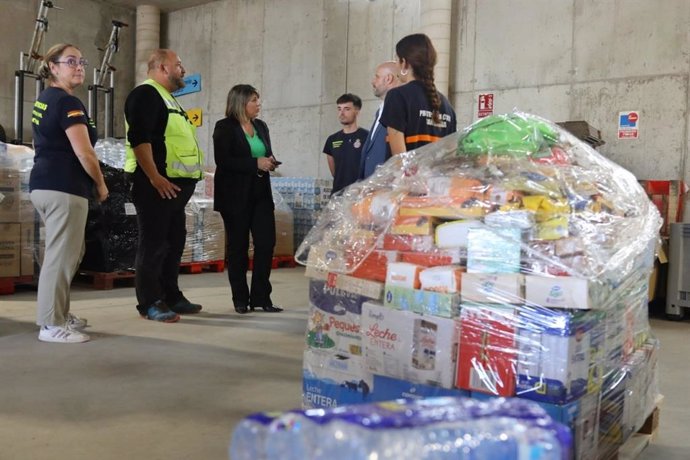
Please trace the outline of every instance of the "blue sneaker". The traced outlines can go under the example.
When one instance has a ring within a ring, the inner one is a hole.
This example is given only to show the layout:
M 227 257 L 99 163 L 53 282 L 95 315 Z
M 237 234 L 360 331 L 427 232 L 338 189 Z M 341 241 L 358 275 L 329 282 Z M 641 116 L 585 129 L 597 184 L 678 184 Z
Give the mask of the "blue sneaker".
M 147 319 L 162 322 L 171 323 L 179 321 L 180 317 L 177 313 L 171 311 L 165 303 L 161 301 L 157 301 L 147 309 L 146 315 L 144 317 Z
M 177 301 L 174 305 L 170 306 L 170 310 L 181 315 L 184 314 L 194 314 L 199 313 L 202 309 L 202 305 L 195 303 L 190 302 L 188 299 L 183 296 L 180 300 Z

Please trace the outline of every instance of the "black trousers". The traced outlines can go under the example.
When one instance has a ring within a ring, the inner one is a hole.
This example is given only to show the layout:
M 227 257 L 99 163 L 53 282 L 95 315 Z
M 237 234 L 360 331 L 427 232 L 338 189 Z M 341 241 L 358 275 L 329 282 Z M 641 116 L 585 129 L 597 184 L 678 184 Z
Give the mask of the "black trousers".
M 270 277 L 273 254 L 276 240 L 275 235 L 275 225 L 274 206 L 271 194 L 257 189 L 255 193 L 251 195 L 249 204 L 246 213 L 241 214 L 221 212 L 224 222 L 226 237 L 226 252 L 228 260 L 228 277 L 231 288 L 234 305 L 250 305 L 257 309 L 273 304 L 270 295 L 272 291 Z M 253 266 L 251 281 L 251 291 L 247 283 L 249 238 L 250 231 L 254 245 Z
M 175 182 L 181 189 L 173 199 L 163 199 L 143 174 L 135 175 L 133 179 L 132 196 L 137 213 L 138 233 L 138 245 L 135 263 L 137 307 L 141 313 L 145 313 L 149 306 L 160 299 L 171 305 L 181 299 L 182 295 L 178 285 L 179 266 L 186 239 L 186 229 L 185 206 L 192 196 L 195 186 L 195 181 Z

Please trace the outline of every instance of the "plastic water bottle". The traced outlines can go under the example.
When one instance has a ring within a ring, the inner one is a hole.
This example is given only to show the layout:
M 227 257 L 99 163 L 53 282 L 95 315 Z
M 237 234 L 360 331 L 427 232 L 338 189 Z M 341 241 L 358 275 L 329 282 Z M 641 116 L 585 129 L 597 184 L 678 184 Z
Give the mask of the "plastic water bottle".
M 255 413 L 242 420 L 235 429 L 232 436 L 229 450 L 230 458 L 234 460 L 267 460 L 265 446 L 267 433 L 270 425 L 280 413 Z
M 379 460 L 487 460 L 491 459 L 542 460 L 564 460 L 571 456 L 572 438 L 568 429 L 552 420 L 539 406 L 528 401 L 498 399 L 487 401 L 478 401 L 465 398 L 442 398 L 410 401 L 405 400 L 285 413 L 270 420 L 253 416 L 240 423 L 233 436 L 231 447 L 231 460 L 277 458 L 288 460 L 314 459 L 345 460 L 375 458 Z

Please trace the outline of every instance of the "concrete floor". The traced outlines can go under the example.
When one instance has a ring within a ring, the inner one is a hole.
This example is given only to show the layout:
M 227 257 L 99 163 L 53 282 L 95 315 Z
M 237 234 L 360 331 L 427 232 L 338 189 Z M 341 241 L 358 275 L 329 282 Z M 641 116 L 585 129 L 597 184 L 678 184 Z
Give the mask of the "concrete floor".
M 180 276 L 180 282 L 188 298 L 205 304 L 202 314 L 186 317 L 176 324 L 162 324 L 140 319 L 135 311 L 133 288 L 98 291 L 76 285 L 72 290 L 72 312 L 89 320 L 92 342 L 74 345 L 43 344 L 36 339 L 34 290 L 20 290 L 13 295 L 0 297 L 0 460 L 166 459 L 227 459 L 228 440 L 236 422 L 252 411 L 292 409 L 301 405 L 301 362 L 307 310 L 307 282 L 302 268 L 273 271 L 274 301 L 287 309 L 283 314 L 255 313 L 239 317 L 232 309 L 225 272 Z M 665 397 L 661 412 L 661 427 L 655 441 L 642 455 L 641 459 L 690 459 L 690 436 L 685 435 L 690 422 L 690 406 L 687 395 L 690 322 L 675 323 L 653 318 L 652 329 L 661 340 L 660 371 L 661 388 Z

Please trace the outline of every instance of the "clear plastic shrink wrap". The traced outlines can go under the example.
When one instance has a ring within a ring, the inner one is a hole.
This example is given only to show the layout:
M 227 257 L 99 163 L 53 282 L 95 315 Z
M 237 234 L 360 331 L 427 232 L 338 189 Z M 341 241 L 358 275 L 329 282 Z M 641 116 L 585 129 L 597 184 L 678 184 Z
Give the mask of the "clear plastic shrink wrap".
M 241 421 L 234 431 L 230 446 L 230 459 L 237 460 L 281 459 L 286 460 L 350 460 L 354 459 L 437 460 L 513 459 L 568 460 L 572 442 L 569 430 L 551 419 L 544 410 L 520 400 L 475 401 L 465 398 L 438 397 L 419 401 L 396 400 L 384 403 L 357 405 L 325 410 L 316 409 L 275 414 L 263 413 L 254 414 Z
M 304 359 L 304 407 L 326 407 L 393 399 L 455 394 L 484 400 L 500 396 L 532 400 L 573 431 L 576 458 L 595 458 L 614 452 L 653 410 L 658 391 L 656 381 L 656 340 L 650 335 L 647 314 L 647 291 L 661 219 L 634 176 L 551 122 L 530 114 L 517 112 L 482 119 L 458 133 L 423 148 L 393 157 L 372 175 L 333 197 L 299 248 L 295 258 L 306 267 L 310 282 L 310 311 Z
M 29 191 L 29 176 L 33 166 L 34 152 L 30 147 L 8 144 L 0 142 L 0 277 L 22 278 L 27 277 L 28 282 L 35 273 L 35 263 L 41 261 L 42 248 L 44 244 L 40 229 L 42 224 L 30 200 Z

